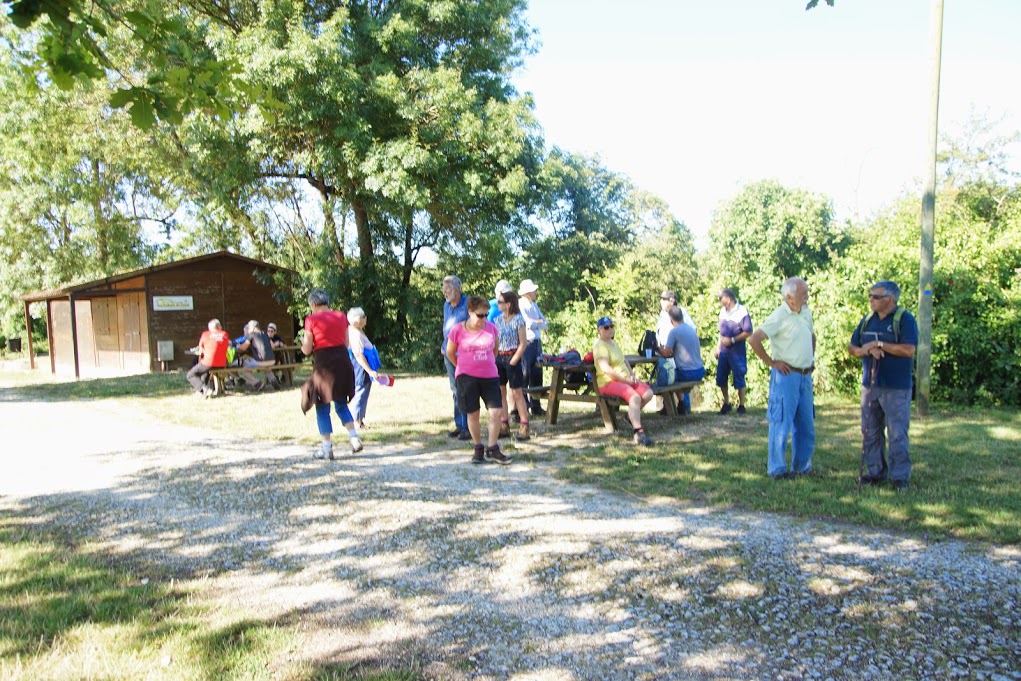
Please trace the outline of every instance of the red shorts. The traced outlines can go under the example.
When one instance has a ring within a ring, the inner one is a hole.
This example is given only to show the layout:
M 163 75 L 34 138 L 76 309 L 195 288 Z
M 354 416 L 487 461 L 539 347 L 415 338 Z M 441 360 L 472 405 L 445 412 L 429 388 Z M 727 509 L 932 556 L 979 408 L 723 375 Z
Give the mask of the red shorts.
M 650 386 L 643 382 L 637 382 L 634 387 L 620 381 L 613 381 L 608 384 L 599 388 L 599 394 L 606 396 L 612 396 L 620 398 L 626 402 L 630 402 L 631 397 L 635 395 L 641 397 L 646 391 L 650 390 Z

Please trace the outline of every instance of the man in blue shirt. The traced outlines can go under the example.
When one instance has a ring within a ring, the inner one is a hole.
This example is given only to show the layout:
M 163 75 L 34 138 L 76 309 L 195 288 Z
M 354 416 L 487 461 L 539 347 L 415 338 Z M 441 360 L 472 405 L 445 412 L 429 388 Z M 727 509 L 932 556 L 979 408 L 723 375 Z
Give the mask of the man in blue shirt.
M 864 461 L 867 469 L 860 482 L 875 485 L 890 477 L 896 491 L 907 491 L 911 470 L 908 434 L 910 415 L 914 356 L 918 340 L 918 328 L 914 316 L 897 305 L 901 291 L 897 284 L 888 280 L 878 281 L 871 289 L 869 296 L 870 313 L 861 321 L 852 336 L 849 347 L 850 355 L 861 358 L 863 369 L 861 407 Z M 887 460 L 887 447 L 889 451 L 889 466 Z
M 449 437 L 456 437 L 461 440 L 467 440 L 471 438 L 468 428 L 467 415 L 461 412 L 458 405 L 455 377 L 456 366 L 447 358 L 446 348 L 450 331 L 459 323 L 467 321 L 468 317 L 467 300 L 462 294 L 462 282 L 457 276 L 449 275 L 442 281 L 442 289 L 445 300 L 443 308 L 443 336 L 440 350 L 444 360 L 454 404 L 454 429 L 448 432 Z

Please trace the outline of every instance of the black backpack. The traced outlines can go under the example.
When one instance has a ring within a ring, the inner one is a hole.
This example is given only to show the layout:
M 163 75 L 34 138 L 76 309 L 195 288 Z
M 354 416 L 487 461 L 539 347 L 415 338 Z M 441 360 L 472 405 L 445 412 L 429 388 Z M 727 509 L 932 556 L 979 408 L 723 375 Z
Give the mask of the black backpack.
M 652 350 L 655 356 L 659 346 L 655 331 L 650 330 L 646 330 L 639 345 L 638 354 L 644 356 L 646 355 L 646 350 Z

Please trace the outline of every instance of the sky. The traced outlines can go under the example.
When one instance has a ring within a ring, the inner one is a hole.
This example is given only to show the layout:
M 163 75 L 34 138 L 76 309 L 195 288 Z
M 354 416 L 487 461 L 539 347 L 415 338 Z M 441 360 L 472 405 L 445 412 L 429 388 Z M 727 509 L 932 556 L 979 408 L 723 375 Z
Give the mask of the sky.
M 531 0 L 526 19 L 537 32 L 538 50 L 513 77 L 517 88 L 534 96 L 536 114 L 548 146 L 599 157 L 607 169 L 629 176 L 638 187 L 665 199 L 703 247 L 714 208 L 735 196 L 745 184 L 767 178 L 827 195 L 834 201 L 837 219 L 866 219 L 905 193 L 917 191 L 928 171 L 933 0 L 840 0 L 805 12 L 805 0 Z M 1021 127 L 1021 0 L 944 0 L 939 134 L 961 135 L 976 114 L 996 122 L 997 133 L 1009 136 Z M 1021 144 L 1012 146 L 1014 169 L 1021 169 Z

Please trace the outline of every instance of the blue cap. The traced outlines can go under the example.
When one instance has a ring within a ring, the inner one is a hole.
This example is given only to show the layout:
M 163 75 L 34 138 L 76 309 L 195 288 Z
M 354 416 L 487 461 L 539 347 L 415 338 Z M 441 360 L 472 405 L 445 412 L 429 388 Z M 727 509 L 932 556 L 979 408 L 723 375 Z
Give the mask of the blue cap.
M 602 328 L 613 325 L 612 319 L 607 316 L 602 316 L 597 322 L 597 328 Z

